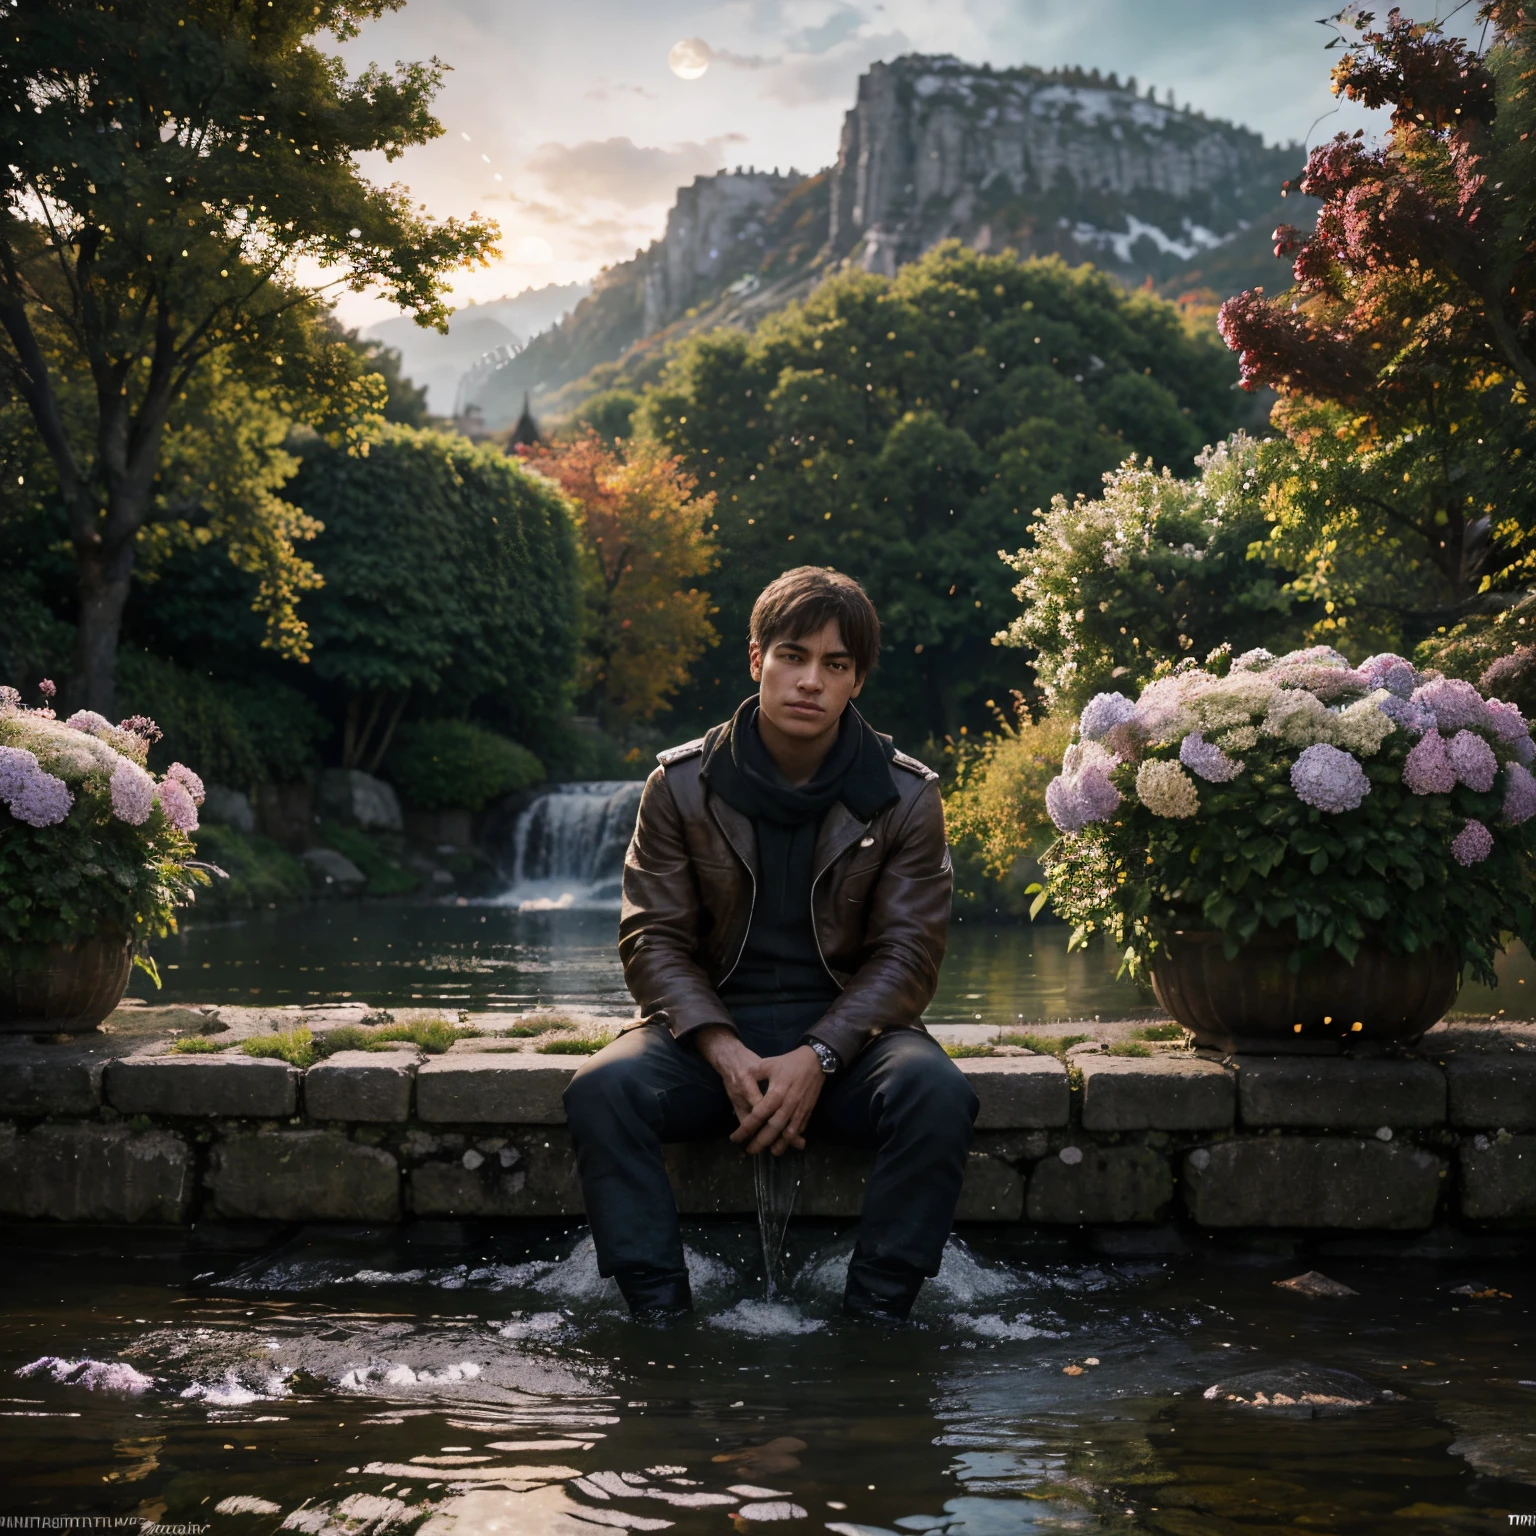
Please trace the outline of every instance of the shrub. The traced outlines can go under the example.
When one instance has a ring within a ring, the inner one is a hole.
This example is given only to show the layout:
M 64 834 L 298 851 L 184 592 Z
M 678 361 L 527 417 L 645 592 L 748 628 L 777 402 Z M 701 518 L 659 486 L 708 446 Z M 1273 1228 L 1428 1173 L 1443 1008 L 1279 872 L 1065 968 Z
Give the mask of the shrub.
M 1329 949 L 1351 962 L 1368 936 L 1400 955 L 1446 945 L 1475 979 L 1494 986 L 1493 958 L 1512 932 L 1529 946 L 1536 942 L 1532 855 L 1536 850 L 1536 746 L 1517 707 L 1483 697 L 1470 682 L 1420 674 L 1403 658 L 1383 653 L 1353 668 L 1339 652 L 1321 646 L 1277 658 L 1259 650 L 1204 670 L 1187 663 L 1143 690 L 1138 701 L 1109 693 L 1090 700 L 1080 720 L 1084 740 L 1070 749 L 1046 800 L 1062 836 L 1046 856 L 1049 898 L 1081 937 L 1101 929 L 1123 950 L 1132 973 L 1143 974 L 1166 929 L 1197 924 L 1221 932 L 1229 959 L 1263 929 L 1295 933 L 1294 967 Z
M 480 810 L 500 796 L 530 787 L 544 780 L 544 767 L 531 752 L 503 736 L 463 720 L 416 721 L 401 727 L 383 768 L 409 807 L 426 811 L 454 809 Z

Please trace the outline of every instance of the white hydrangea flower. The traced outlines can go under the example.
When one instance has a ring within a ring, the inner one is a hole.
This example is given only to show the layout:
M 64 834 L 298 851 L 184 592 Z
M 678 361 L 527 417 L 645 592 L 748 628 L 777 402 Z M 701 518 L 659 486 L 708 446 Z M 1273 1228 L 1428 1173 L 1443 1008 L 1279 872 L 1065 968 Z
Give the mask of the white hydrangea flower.
M 1135 786 L 1138 798 L 1154 814 L 1169 818 L 1187 818 L 1196 815 L 1199 809 L 1199 793 L 1189 774 L 1177 762 L 1150 759 L 1143 762 L 1138 770 Z

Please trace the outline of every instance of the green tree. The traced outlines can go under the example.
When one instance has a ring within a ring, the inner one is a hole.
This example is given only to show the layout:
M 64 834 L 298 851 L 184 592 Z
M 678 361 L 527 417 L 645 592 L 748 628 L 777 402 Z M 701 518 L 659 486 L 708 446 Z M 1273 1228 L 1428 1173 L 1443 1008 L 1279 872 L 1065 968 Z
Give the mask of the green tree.
M 785 567 L 807 563 L 833 565 L 861 579 L 880 609 L 886 637 L 882 663 L 863 698 L 874 717 L 903 721 L 907 733 L 953 733 L 988 722 L 987 700 L 1005 697 L 1018 672 L 1017 659 L 994 647 L 993 636 L 1010 611 L 1009 578 L 997 551 L 1018 548 L 1031 511 L 1059 491 L 1087 491 L 1131 450 L 1180 467 L 1231 428 L 1233 366 L 1213 339 L 1186 333 L 1174 308 L 1144 292 L 1127 293 L 1093 268 L 978 254 L 951 242 L 889 278 L 849 273 L 824 282 L 803 304 L 771 317 L 752 336 L 721 330 L 689 342 L 645 404 L 643 421 L 717 497 L 719 573 L 712 585 L 723 634 L 743 636 L 755 593 Z M 692 690 L 681 713 L 720 717 L 751 684 L 721 666 Z
M 1301 638 L 1313 605 L 1299 606 L 1290 589 L 1295 572 L 1274 556 L 1272 509 L 1278 500 L 1267 464 L 1289 455 L 1285 443 L 1260 444 L 1239 434 L 1198 457 L 1199 478 L 1181 479 L 1131 459 L 1105 479 L 1103 493 L 1097 498 L 1056 496 L 1030 527 L 1028 543 L 1004 561 L 1021 577 L 1013 592 L 1024 608 L 1000 638 L 1005 645 L 1030 648 L 1037 679 L 1051 710 L 1074 715 L 1095 692 L 1135 692 L 1169 663 L 1231 643 L 1238 652 L 1261 645 L 1278 650 Z
M 167 445 L 184 404 L 195 414 L 200 383 L 213 366 L 282 414 L 340 428 L 378 402 L 382 392 L 351 349 L 320 322 L 327 289 L 374 286 L 426 321 L 443 323 L 445 275 L 492 249 L 493 225 L 425 219 L 402 187 L 376 188 L 358 170 L 358 153 L 381 150 L 390 158 L 442 131 L 428 109 L 442 66 L 401 64 L 392 74 L 371 67 L 353 79 L 315 44 L 317 34 L 354 37 L 363 21 L 398 7 L 399 0 L 285 0 L 224 6 L 197 0 L 170 9 L 154 0 L 28 0 L 6 12 L 0 70 L 0 365 L 24 402 L 50 462 L 77 569 L 77 640 L 72 691 L 82 704 L 111 712 L 116 648 L 141 530 L 185 514 L 165 476 Z M 293 651 L 303 645 L 289 600 L 305 578 L 269 482 L 227 508 L 245 545 L 265 543 L 290 573 L 269 589 L 276 620 L 269 642 Z
M 295 500 L 325 525 L 313 548 L 326 584 L 307 602 L 315 679 L 339 695 L 344 711 L 342 762 L 374 771 L 382 760 L 406 709 L 432 701 L 432 714 L 474 714 L 537 750 L 540 735 L 563 713 L 576 664 L 580 611 L 576 550 L 570 510 L 558 489 L 492 449 L 436 432 L 384 426 L 357 448 L 321 447 L 307 457 L 290 490 Z

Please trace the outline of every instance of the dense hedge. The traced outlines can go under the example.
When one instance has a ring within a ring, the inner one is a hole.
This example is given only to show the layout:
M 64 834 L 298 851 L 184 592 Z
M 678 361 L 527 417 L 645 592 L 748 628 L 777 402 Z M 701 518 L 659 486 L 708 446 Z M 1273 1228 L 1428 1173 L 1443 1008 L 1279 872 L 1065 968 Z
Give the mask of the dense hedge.
M 401 728 L 385 761 L 384 770 L 410 808 L 431 811 L 461 808 L 478 811 L 498 797 L 539 783 L 545 776 L 543 766 L 531 752 L 504 737 L 461 720 L 413 722 Z
M 308 551 L 326 584 L 303 603 L 314 646 L 314 676 L 349 693 L 421 700 L 436 696 L 454 712 L 473 713 L 534 745 L 543 729 L 563 712 L 575 664 L 580 608 L 575 544 L 568 506 L 558 490 L 496 451 L 447 434 L 388 426 L 360 452 L 323 448 L 311 454 L 285 494 L 326 525 Z

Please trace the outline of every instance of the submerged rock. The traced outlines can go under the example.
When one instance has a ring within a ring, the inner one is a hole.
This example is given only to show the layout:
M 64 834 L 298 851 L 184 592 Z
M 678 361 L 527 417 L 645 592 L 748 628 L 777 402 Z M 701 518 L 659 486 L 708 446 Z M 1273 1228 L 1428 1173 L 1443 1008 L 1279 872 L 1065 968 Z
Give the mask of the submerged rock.
M 1344 1371 L 1306 1366 L 1297 1366 L 1250 1372 L 1213 1384 L 1202 1394 L 1207 1401 L 1226 1402 L 1240 1407 L 1280 1410 L 1292 1416 L 1313 1417 L 1323 1412 L 1359 1409 L 1397 1399 L 1393 1391 L 1376 1389 L 1363 1379 Z

